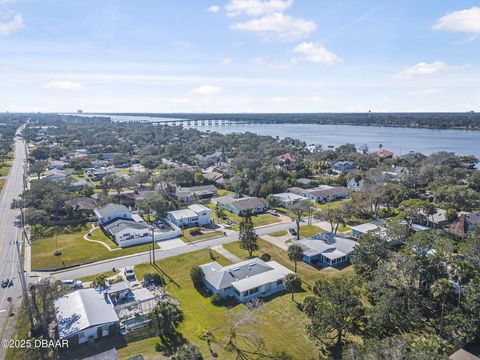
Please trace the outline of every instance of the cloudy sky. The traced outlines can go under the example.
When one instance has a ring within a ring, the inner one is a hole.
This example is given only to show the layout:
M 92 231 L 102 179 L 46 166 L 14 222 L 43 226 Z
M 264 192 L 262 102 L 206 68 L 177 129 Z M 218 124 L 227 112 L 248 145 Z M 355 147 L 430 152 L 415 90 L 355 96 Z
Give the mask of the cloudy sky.
M 480 1 L 444 0 L 135 0 L 0 0 L 0 111 L 75 111 L 79 109 L 90 112 L 304 112 L 399 111 L 480 111 Z

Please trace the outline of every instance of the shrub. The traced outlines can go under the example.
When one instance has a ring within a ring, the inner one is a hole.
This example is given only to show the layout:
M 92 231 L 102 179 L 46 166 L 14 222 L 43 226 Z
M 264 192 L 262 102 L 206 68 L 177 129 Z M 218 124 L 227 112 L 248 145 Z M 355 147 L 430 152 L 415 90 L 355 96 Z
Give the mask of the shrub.
M 144 284 L 147 285 L 151 285 L 149 284 L 156 285 L 160 285 L 164 284 L 164 282 L 162 276 L 158 273 L 145 273 L 144 278 Z
M 191 268 L 190 275 L 190 276 L 195 287 L 197 288 L 201 288 L 203 285 L 204 273 L 202 269 L 198 266 L 194 266 Z
M 267 253 L 264 253 L 260 256 L 261 260 L 262 260 L 266 262 L 270 261 L 271 259 L 271 255 Z
M 216 306 L 219 306 L 223 304 L 223 300 L 221 296 L 218 294 L 214 294 L 211 299 L 211 303 Z

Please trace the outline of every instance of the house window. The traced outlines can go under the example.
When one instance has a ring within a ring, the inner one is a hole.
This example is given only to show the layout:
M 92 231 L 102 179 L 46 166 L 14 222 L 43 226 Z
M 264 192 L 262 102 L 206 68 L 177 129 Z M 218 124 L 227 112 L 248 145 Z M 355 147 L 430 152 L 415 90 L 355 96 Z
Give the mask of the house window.
M 259 290 L 258 286 L 257 288 L 250 289 L 248 292 L 249 296 L 250 295 L 257 293 Z
M 83 339 L 85 336 L 84 332 L 79 332 L 78 335 L 79 339 Z
M 277 280 L 276 285 L 282 285 L 283 281 L 284 280 L 279 279 L 281 280 Z

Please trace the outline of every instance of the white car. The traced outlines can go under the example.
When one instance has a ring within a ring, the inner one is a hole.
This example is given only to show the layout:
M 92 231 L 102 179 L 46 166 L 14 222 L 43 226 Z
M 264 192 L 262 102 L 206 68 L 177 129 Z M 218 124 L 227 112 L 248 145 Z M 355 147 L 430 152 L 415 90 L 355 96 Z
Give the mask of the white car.
M 62 284 L 70 286 L 74 288 L 79 288 L 83 287 L 83 285 L 82 281 L 76 280 L 64 280 Z
M 133 269 L 134 268 L 130 266 L 126 266 L 125 269 L 124 273 L 127 280 L 134 280 L 136 279 L 135 276 Z

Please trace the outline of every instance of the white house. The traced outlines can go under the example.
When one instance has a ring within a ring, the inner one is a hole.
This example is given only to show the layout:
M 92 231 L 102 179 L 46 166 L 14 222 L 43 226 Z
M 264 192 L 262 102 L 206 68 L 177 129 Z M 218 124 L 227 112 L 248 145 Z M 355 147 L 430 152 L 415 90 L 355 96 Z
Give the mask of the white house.
M 341 265 L 349 261 L 353 253 L 356 242 L 350 239 L 344 238 L 331 233 L 319 233 L 309 238 L 296 241 L 294 242 L 302 247 L 304 254 L 303 261 L 311 265 L 321 264 L 325 266 Z
M 247 302 L 259 297 L 267 296 L 285 289 L 284 283 L 285 277 L 293 272 L 280 264 L 274 261 L 265 262 L 258 258 L 254 258 L 224 267 L 216 262 L 208 263 L 200 266 L 204 273 L 204 281 L 207 288 L 213 292 L 223 297 L 233 297 L 242 302 Z
M 353 178 L 348 181 L 347 186 L 348 190 L 356 192 L 357 191 L 362 191 L 362 190 L 364 186 L 364 181 L 365 180 L 361 179 L 358 181 L 355 180 L 355 178 Z
M 349 197 L 347 188 L 343 187 L 334 187 L 327 185 L 320 185 L 310 189 L 306 189 L 295 187 L 289 188 L 288 191 L 295 194 L 305 197 L 317 203 L 321 203 L 328 202 Z
M 98 220 L 101 225 L 108 223 L 116 219 L 132 219 L 132 215 L 129 209 L 123 205 L 115 204 L 111 203 L 101 208 L 95 209 L 94 212 Z
M 115 242 L 122 248 L 145 243 L 152 241 L 151 230 L 150 226 L 143 222 L 138 222 L 123 220 L 117 220 L 112 223 L 108 226 L 108 230 L 109 234 L 113 237 Z
M 224 197 L 214 198 L 211 201 L 212 203 L 221 207 L 231 212 L 236 215 L 241 216 L 248 212 L 255 214 L 259 213 L 264 212 L 268 205 L 266 201 L 262 198 L 252 197 L 246 196 L 242 197 L 228 196 L 222 196 Z
M 208 225 L 211 221 L 210 217 L 211 213 L 211 209 L 199 204 L 194 204 L 187 207 L 189 208 L 168 212 L 167 215 L 167 219 L 176 225 L 180 227 L 202 225 Z
M 308 200 L 307 198 L 293 193 L 279 193 L 277 194 L 273 194 L 273 196 L 277 202 L 281 204 L 283 206 L 288 206 L 296 203 L 300 201 L 303 201 Z
M 179 201 L 186 202 L 192 201 L 195 198 L 201 199 L 210 198 L 217 194 L 217 188 L 213 185 L 204 185 L 200 186 L 177 188 L 176 195 Z
M 113 334 L 118 331 L 119 318 L 109 297 L 104 295 L 104 293 L 96 289 L 89 288 L 75 291 L 65 295 L 54 301 L 54 305 L 56 314 L 58 336 L 60 340 L 74 337 L 78 337 L 79 344 Z

